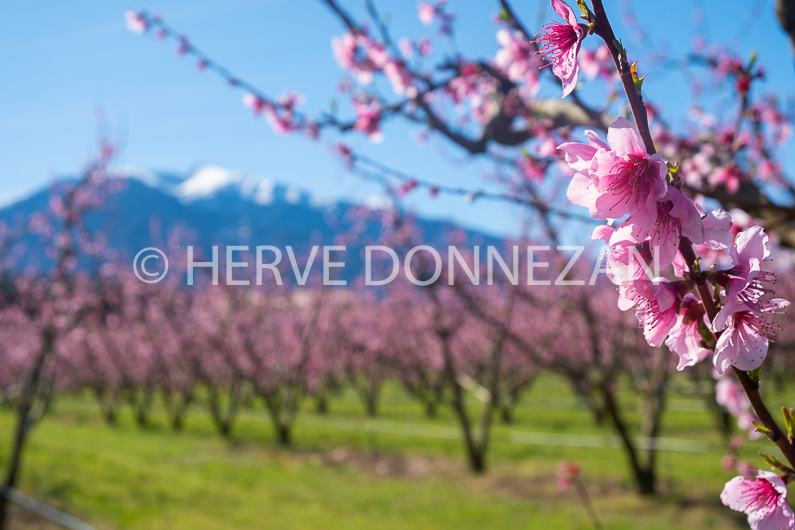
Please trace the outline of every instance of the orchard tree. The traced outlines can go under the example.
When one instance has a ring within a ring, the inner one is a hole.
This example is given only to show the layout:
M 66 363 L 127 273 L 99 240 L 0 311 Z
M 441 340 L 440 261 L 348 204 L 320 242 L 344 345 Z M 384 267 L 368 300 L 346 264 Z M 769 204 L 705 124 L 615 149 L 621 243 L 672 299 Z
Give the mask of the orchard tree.
M 781 474 L 761 470 L 755 477 L 741 476 L 727 483 L 721 499 L 732 508 L 747 513 L 752 528 L 792 528 L 795 518 L 786 501 L 786 485 L 795 475 L 795 447 L 789 434 L 795 426 L 791 411 L 784 409 L 785 430 L 778 425 L 761 396 L 761 369 L 775 328 L 771 319 L 789 304 L 774 293 L 774 274 L 762 268 L 771 257 L 789 252 L 779 247 L 795 247 L 795 190 L 782 165 L 779 152 L 791 133 L 790 118 L 781 106 L 782 98 L 758 89 L 765 73 L 757 56 L 744 59 L 726 49 L 707 46 L 698 38 L 684 63 L 713 95 L 730 93 L 735 102 L 728 119 L 701 104 L 690 109 L 696 121 L 684 132 L 673 127 L 662 110 L 645 96 L 643 70 L 650 70 L 650 61 L 639 64 L 616 34 L 602 0 L 578 1 L 577 12 L 561 0 L 550 1 L 557 19 L 540 28 L 529 27 L 506 0 L 496 1 L 498 50 L 490 58 L 467 57 L 455 33 L 455 17 L 446 1 L 420 2 L 418 15 L 423 24 L 435 27 L 451 51 L 433 56 L 434 41 L 396 39 L 373 3 L 368 1 L 367 21 L 359 21 L 335 0 L 324 1 L 344 31 L 331 41 L 335 59 L 347 75 L 343 85 L 350 98 L 349 118 L 336 111 L 313 117 L 299 111 L 300 97 L 291 92 L 273 98 L 222 68 L 154 14 L 129 11 L 128 26 L 139 34 L 149 30 L 178 40 L 180 53 L 195 56 L 200 67 L 221 74 L 229 84 L 245 91 L 243 101 L 257 115 L 265 115 L 278 133 L 301 133 L 311 138 L 355 133 L 379 140 L 385 120 L 405 120 L 422 128 L 424 134 L 452 144 L 465 155 L 492 160 L 505 192 L 489 193 L 440 185 L 386 166 L 340 142 L 335 149 L 352 174 L 386 183 L 399 196 L 425 189 L 432 195 L 444 193 L 468 196 L 469 200 L 498 199 L 524 204 L 552 240 L 565 220 L 585 215 L 567 206 L 567 201 L 584 208 L 597 225 L 593 236 L 609 245 L 608 276 L 619 290 L 618 309 L 635 313 L 650 348 L 667 347 L 679 357 L 678 368 L 683 370 L 710 359 L 718 376 L 732 373 L 756 416 L 757 429 L 775 443 L 784 459 L 767 456 L 767 462 Z M 453 298 L 442 289 L 430 288 L 436 310 L 427 315 L 441 344 L 447 378 L 453 392 L 461 391 L 456 373 L 462 353 L 474 345 L 453 342 L 464 318 L 448 310 Z M 578 88 L 581 78 L 605 84 L 609 97 L 590 104 Z M 541 76 L 557 80 L 564 99 L 542 97 Z M 664 374 L 665 354 L 649 353 L 651 364 Z M 660 264 L 661 276 L 648 277 L 646 260 Z M 571 176 L 564 197 L 558 180 L 561 172 Z M 660 376 L 648 386 L 654 394 L 666 378 Z M 785 2 L 781 2 L 781 21 L 789 28 Z M 380 86 L 388 85 L 393 95 L 385 96 Z M 611 330 L 600 327 L 594 331 L 609 335 Z

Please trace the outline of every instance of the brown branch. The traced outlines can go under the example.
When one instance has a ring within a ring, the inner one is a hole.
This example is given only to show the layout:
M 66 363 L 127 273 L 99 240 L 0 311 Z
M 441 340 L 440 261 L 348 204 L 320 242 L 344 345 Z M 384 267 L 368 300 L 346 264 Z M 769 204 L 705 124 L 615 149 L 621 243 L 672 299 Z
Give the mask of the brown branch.
M 646 110 L 639 94 L 634 85 L 626 57 L 620 54 L 614 43 L 616 39 L 608 19 L 601 0 L 592 0 L 597 25 L 596 32 L 605 41 L 617 67 L 638 129 L 644 141 L 648 154 L 656 153 L 650 132 Z M 750 378 L 747 372 L 732 367 L 758 418 L 771 433 L 770 438 L 779 448 L 787 459 L 791 466 L 795 466 L 795 447 L 783 432 L 770 413 L 761 396 L 758 383 Z M 681 236 L 679 249 L 686 261 L 690 272 L 696 281 L 697 289 L 710 321 L 713 321 L 718 311 L 709 285 L 702 274 L 696 268 L 696 257 L 691 240 Z
M 795 0 L 777 0 L 775 9 L 777 17 L 782 28 L 788 35 L 795 49 Z
M 339 17 L 353 34 L 359 33 L 359 29 L 357 24 L 353 20 L 334 0 L 320 0 L 323 2 Z
M 636 126 L 642 137 L 648 153 L 653 155 L 656 151 L 650 131 L 646 110 L 639 93 L 635 87 L 626 54 L 621 54 L 616 46 L 617 40 L 605 11 L 602 0 L 592 0 L 596 22 L 595 32 L 603 39 L 613 59 L 617 69 L 634 117 Z

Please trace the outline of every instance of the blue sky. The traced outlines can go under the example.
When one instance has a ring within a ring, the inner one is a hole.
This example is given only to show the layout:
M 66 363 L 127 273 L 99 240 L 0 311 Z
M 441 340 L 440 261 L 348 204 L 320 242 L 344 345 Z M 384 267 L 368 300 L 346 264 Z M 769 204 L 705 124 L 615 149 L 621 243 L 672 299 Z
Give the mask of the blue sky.
M 289 88 L 308 96 L 303 108 L 312 114 L 328 108 L 341 74 L 330 52 L 330 38 L 343 32 L 338 22 L 318 0 L 244 0 L 183 2 L 156 0 L 138 6 L 127 1 L 108 0 L 101 2 L 50 2 L 46 9 L 34 2 L 8 2 L 0 19 L 0 58 L 4 71 L 0 101 L 0 198 L 40 188 L 58 175 L 77 172 L 94 148 L 96 131 L 93 109 L 102 107 L 111 126 L 125 140 L 118 164 L 185 173 L 206 162 L 298 185 L 324 197 L 361 199 L 381 191 L 346 174 L 330 151 L 330 140 L 313 143 L 298 137 L 275 135 L 263 120 L 254 120 L 241 103 L 242 94 L 207 72 L 198 72 L 191 61 L 176 56 L 174 42 L 163 43 L 151 36 L 136 36 L 124 28 L 124 10 L 145 8 L 160 14 L 205 52 L 268 94 L 277 95 Z M 673 56 L 686 52 L 694 30 L 693 5 L 704 5 L 710 40 L 731 43 L 745 56 L 755 48 L 770 75 L 763 88 L 792 96 L 795 74 L 790 44 L 774 20 L 773 0 L 677 0 L 653 2 L 635 0 L 631 4 L 652 44 L 668 48 Z M 481 160 L 468 161 L 461 152 L 439 140 L 420 147 L 413 139 L 414 127 L 398 123 L 387 125 L 383 144 L 354 143 L 366 153 L 405 172 L 443 183 L 486 187 L 481 178 L 489 166 Z M 517 233 L 521 213 L 514 207 L 484 201 L 470 204 L 460 198 L 430 198 L 419 192 L 409 197 L 406 205 L 427 216 L 449 218 L 471 227 L 507 234 Z M 484 0 L 449 0 L 450 8 L 457 13 L 459 44 L 466 55 L 493 55 L 497 48 L 491 16 L 497 3 Z M 690 88 L 680 71 L 657 71 L 643 86 L 648 98 L 661 103 L 674 122 L 684 119 Z M 415 1 L 376 3 L 390 14 L 393 35 L 415 37 L 433 34 L 417 20 Z M 632 55 L 643 48 L 624 29 L 615 0 L 606 1 L 617 31 Z M 535 27 L 538 1 L 513 2 L 529 27 Z M 585 98 L 597 103 L 603 88 L 586 88 Z M 342 1 L 354 14 L 360 15 L 363 1 Z

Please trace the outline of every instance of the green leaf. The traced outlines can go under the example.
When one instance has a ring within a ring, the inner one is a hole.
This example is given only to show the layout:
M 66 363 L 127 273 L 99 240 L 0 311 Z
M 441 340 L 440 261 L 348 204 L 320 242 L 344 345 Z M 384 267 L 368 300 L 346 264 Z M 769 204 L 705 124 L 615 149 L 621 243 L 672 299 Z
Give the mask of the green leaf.
M 793 434 L 795 430 L 795 417 L 791 408 L 782 407 L 782 412 L 785 421 L 787 433 L 791 441 L 793 438 Z
M 759 454 L 771 467 L 776 468 L 784 468 L 784 465 L 776 458 L 774 456 L 768 455 L 760 451 Z
M 752 50 L 750 56 L 748 65 L 747 69 L 750 71 L 753 67 L 758 59 L 758 55 L 756 50 Z
M 645 77 L 639 77 L 637 71 L 637 61 L 631 65 L 630 69 L 634 85 L 639 95 L 643 94 L 642 93 L 642 87 Z
M 757 432 L 759 432 L 765 435 L 770 438 L 774 437 L 773 436 L 773 431 L 772 431 L 766 427 L 755 421 L 751 422 L 755 427 Z

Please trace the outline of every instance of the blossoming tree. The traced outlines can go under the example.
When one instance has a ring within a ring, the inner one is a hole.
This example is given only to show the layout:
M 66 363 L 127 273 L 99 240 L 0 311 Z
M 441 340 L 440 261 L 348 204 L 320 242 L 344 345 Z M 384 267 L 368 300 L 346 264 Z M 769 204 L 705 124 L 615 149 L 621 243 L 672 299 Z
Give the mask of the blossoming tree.
M 608 244 L 607 275 L 619 291 L 618 310 L 633 311 L 651 348 L 666 347 L 678 356 L 680 371 L 711 360 L 723 404 L 740 414 L 776 445 L 783 458 L 764 456 L 778 474 L 761 470 L 756 477 L 739 477 L 728 483 L 721 499 L 730 507 L 747 513 L 752 528 L 795 528 L 795 517 L 786 502 L 786 484 L 795 477 L 795 421 L 791 410 L 783 409 L 785 426 L 782 430 L 760 394 L 762 369 L 775 328 L 772 318 L 790 304 L 773 293 L 774 273 L 764 269 L 777 246 L 795 247 L 795 189 L 786 175 L 778 153 L 791 132 L 790 121 L 776 96 L 761 96 L 753 89 L 765 75 L 756 55 L 745 61 L 732 53 L 697 41 L 685 64 L 710 76 L 714 90 L 730 91 L 737 103 L 730 120 L 718 120 L 702 107 L 695 107 L 696 129 L 683 133 L 670 126 L 659 107 L 645 98 L 639 68 L 616 35 L 602 0 L 577 0 L 577 11 L 561 0 L 550 1 L 559 19 L 531 32 L 507 0 L 496 1 L 499 50 L 491 57 L 473 59 L 463 54 L 455 32 L 455 17 L 445 0 L 419 3 L 418 19 L 450 43 L 450 52 L 430 66 L 426 61 L 435 45 L 431 39 L 395 40 L 373 2 L 367 2 L 367 22 L 359 22 L 336 0 L 322 0 L 345 30 L 331 42 L 336 61 L 346 73 L 342 88 L 350 97 L 353 118 L 342 118 L 336 109 L 315 117 L 299 112 L 301 98 L 291 91 L 275 99 L 221 67 L 156 15 L 146 12 L 127 12 L 128 27 L 137 33 L 151 31 L 177 41 L 179 54 L 195 56 L 199 68 L 212 70 L 244 92 L 243 102 L 256 116 L 264 115 L 277 133 L 302 133 L 313 140 L 326 135 L 363 134 L 373 142 L 383 139 L 382 123 L 398 118 L 421 126 L 424 135 L 438 137 L 470 156 L 492 159 L 506 191 L 490 192 L 443 185 L 393 169 L 339 141 L 335 150 L 353 174 L 387 184 L 398 197 L 424 188 L 433 196 L 443 193 L 466 196 L 469 200 L 498 199 L 526 205 L 553 241 L 561 220 L 584 216 L 566 207 L 561 186 L 544 185 L 554 179 L 563 162 L 570 180 L 564 194 L 572 204 L 587 208 L 588 217 L 598 223 L 592 237 Z M 588 104 L 579 89 L 580 77 L 605 83 L 609 94 L 604 104 Z M 544 74 L 557 78 L 564 100 L 540 97 L 540 79 Z M 393 93 L 387 97 L 378 88 L 376 79 L 384 79 Z M 786 2 L 781 2 L 780 17 L 787 28 Z M 660 275 L 648 275 L 650 262 L 658 266 Z M 584 132 L 586 143 L 575 141 Z

